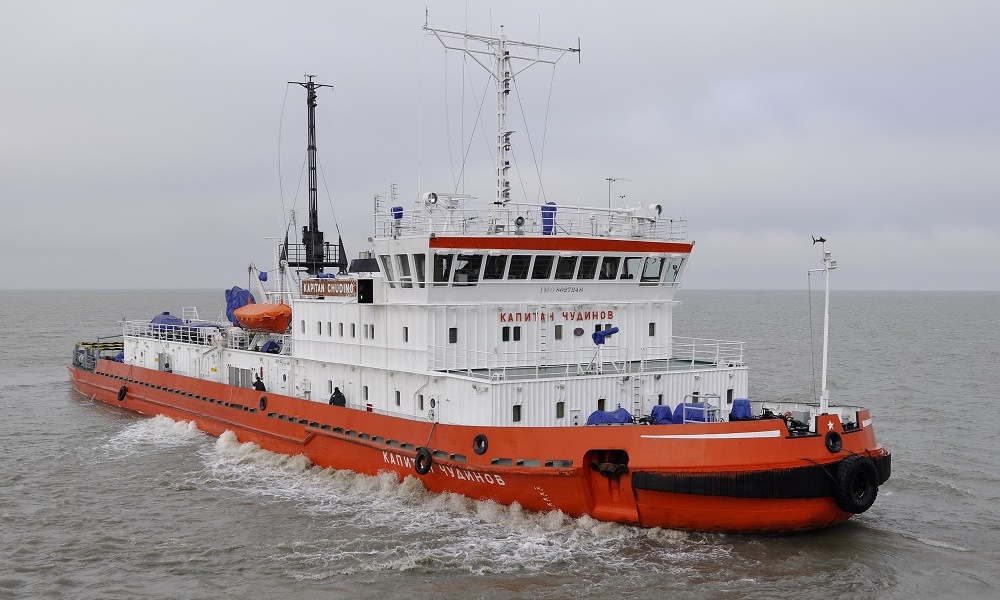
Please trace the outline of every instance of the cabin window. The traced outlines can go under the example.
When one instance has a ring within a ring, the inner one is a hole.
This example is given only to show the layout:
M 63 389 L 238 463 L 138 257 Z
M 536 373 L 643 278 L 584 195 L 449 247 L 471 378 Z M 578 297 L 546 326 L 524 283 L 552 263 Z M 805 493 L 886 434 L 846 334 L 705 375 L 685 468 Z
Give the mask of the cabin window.
M 485 270 L 483 274 L 483 279 L 490 280 L 504 279 L 508 255 L 490 255 L 486 257 Z
M 729 388 L 728 387 L 726 396 L 727 400 L 727 405 L 731 405 L 733 403 L 734 395 L 734 390 L 733 388 Z
M 301 333 L 304 334 L 305 334 L 306 330 L 306 325 L 304 320 L 303 319 L 300 323 Z
M 423 394 L 419 394 L 417 398 L 418 400 L 418 409 L 422 411 L 424 410 L 424 398 Z
M 666 268 L 666 273 L 664 277 L 664 285 L 671 285 L 675 283 L 679 275 L 679 271 L 683 264 L 685 257 L 681 256 L 674 256 L 669 259 Z
M 599 256 L 581 256 L 580 261 L 579 270 L 577 274 L 577 279 L 584 280 L 589 280 L 594 278 L 597 272 L 597 268 L 599 263 Z
M 548 279 L 550 278 L 555 257 L 551 256 L 540 255 L 535 257 L 535 261 L 532 271 L 531 279 Z
M 409 341 L 408 340 L 408 327 L 404 325 L 403 330 L 403 339 L 404 343 Z
M 434 257 L 434 286 L 447 286 L 450 278 L 453 259 L 453 255 L 449 254 L 436 254 Z
M 601 411 L 605 411 L 606 410 L 605 405 L 606 407 L 606 399 L 604 398 L 599 398 L 598 401 L 597 409 Z
M 317 335 L 321 336 L 322 334 L 322 323 L 321 321 L 317 321 Z
M 352 323 L 351 326 L 351 337 L 354 338 L 356 337 L 356 324 Z
M 639 272 L 640 266 L 642 263 L 642 257 L 628 257 L 624 259 L 622 271 L 621 270 L 620 279 L 629 279 L 627 280 L 635 279 Z
M 600 332 L 602 329 L 602 324 L 599 323 L 595 325 L 594 329 L 595 333 L 598 332 Z
M 642 272 L 641 283 L 658 283 L 661 277 L 663 269 L 665 263 L 663 258 L 659 257 L 646 257 Z
M 333 382 L 332 380 L 328 380 L 328 390 L 327 392 L 328 394 L 332 394 L 333 390 Z
M 521 405 L 514 405 L 512 412 L 512 422 L 521 422 Z
M 527 279 L 531 260 L 531 255 L 512 255 L 510 259 L 510 264 L 508 276 L 508 279 L 515 279 L 519 280 L 523 279 Z
M 558 258 L 554 278 L 558 280 L 565 280 L 572 279 L 575 273 L 578 256 L 563 256 Z
M 412 288 L 412 277 L 407 254 L 396 254 L 396 260 L 399 268 L 400 282 L 401 287 L 406 288 Z
M 604 280 L 615 280 L 618 270 L 619 263 L 621 259 L 618 257 L 604 257 L 601 266 L 599 279 Z
M 401 404 L 401 395 L 400 391 L 396 390 L 395 393 L 395 404 L 398 408 Z
M 392 264 L 388 255 L 380 255 L 379 260 L 382 265 L 383 271 L 385 274 L 385 280 L 389 285 L 391 287 L 395 287 L 395 278 Z
M 513 327 L 513 341 L 517 342 L 521 340 L 521 326 L 517 326 Z
M 563 325 L 559 324 L 560 325 L 555 325 L 554 330 L 554 338 L 557 340 L 561 340 L 563 336 Z
M 344 336 L 344 322 L 339 322 L 338 325 L 339 336 L 342 337 Z
M 449 343 L 457 343 L 457 337 L 458 339 L 457 331 L 457 327 L 451 327 L 448 331 L 448 335 Z
M 502 329 L 502 341 L 506 342 L 510 341 L 510 329 L 512 329 L 508 326 L 504 326 Z
M 332 337 L 332 322 L 327 322 L 327 333 L 328 337 Z
M 455 283 L 458 285 L 476 285 L 479 279 L 483 260 L 483 256 L 479 254 L 471 255 L 463 254 L 459 254 L 456 262 Z
M 362 389 L 363 389 L 363 400 L 367 401 L 369 398 L 369 388 L 366 384 Z
M 650 337 L 654 337 L 655 335 L 656 326 L 655 322 L 649 322 L 648 325 L 648 334 Z
M 414 266 L 414 271 L 419 287 L 423 288 L 425 279 L 425 270 L 426 256 L 423 254 L 413 254 Z
M 565 417 L 565 401 L 560 401 L 556 403 L 556 419 L 560 419 Z

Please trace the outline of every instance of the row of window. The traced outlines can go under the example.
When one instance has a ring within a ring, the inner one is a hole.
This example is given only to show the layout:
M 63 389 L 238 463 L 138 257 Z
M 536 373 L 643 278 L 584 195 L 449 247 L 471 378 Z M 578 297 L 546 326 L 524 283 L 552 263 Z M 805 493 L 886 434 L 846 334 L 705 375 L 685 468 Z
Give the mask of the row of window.
M 480 281 L 499 280 L 562 280 L 590 281 L 637 280 L 640 285 L 674 285 L 686 256 L 662 256 L 567 256 L 520 254 L 445 253 L 433 254 L 430 280 L 434 286 L 476 286 Z M 400 286 L 404 288 L 425 287 L 426 275 L 426 256 L 422 254 L 379 255 L 380 266 L 390 287 Z
M 521 326 L 502 326 L 501 331 L 501 341 L 521 341 Z M 564 325 L 557 324 L 553 326 L 553 336 L 556 341 L 564 338 Z M 365 339 L 374 339 L 374 324 L 363 324 L 363 330 Z M 448 331 L 448 343 L 458 343 L 458 327 L 451 327 Z M 655 322 L 648 322 L 648 335 L 651 337 L 655 336 L 656 326 Z M 598 324 L 593 327 L 595 332 L 611 328 L 612 324 Z M 403 326 L 403 343 L 408 342 L 408 326 Z M 317 335 L 323 335 L 323 322 L 317 321 Z M 582 336 L 584 332 L 583 328 L 577 327 L 573 332 L 576 337 Z M 327 321 L 326 326 L 327 335 L 332 337 L 332 323 Z M 351 322 L 350 327 L 351 337 L 356 337 L 356 325 Z M 339 336 L 344 337 L 344 323 L 338 323 Z M 301 330 L 304 334 L 306 330 L 306 321 L 301 320 Z

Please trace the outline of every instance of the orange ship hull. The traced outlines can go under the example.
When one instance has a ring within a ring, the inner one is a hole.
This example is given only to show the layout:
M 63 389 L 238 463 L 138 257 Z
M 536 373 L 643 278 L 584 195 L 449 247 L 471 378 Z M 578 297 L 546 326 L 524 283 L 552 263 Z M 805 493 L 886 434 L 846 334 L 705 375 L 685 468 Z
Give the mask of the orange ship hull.
M 251 442 L 275 453 L 302 454 L 319 466 L 373 475 L 383 472 L 419 477 L 427 489 L 541 511 L 559 510 L 573 517 L 588 515 L 596 519 L 650 527 L 723 532 L 788 532 L 824 528 L 852 517 L 836 501 L 839 465 L 851 456 L 866 456 L 876 464 L 879 484 L 889 477 L 890 453 L 876 442 L 871 425 L 845 431 L 835 414 L 818 417 L 817 431 L 836 431 L 842 436 L 843 448 L 834 453 L 826 447 L 823 435 L 790 436 L 782 419 L 705 424 L 604 426 L 545 428 L 459 426 L 422 422 L 252 390 L 100 359 L 94 372 L 70 366 L 73 388 L 91 398 L 142 414 L 195 422 L 201 430 L 216 437 L 231 430 L 241 442 Z M 857 414 L 859 424 L 871 421 L 865 409 Z

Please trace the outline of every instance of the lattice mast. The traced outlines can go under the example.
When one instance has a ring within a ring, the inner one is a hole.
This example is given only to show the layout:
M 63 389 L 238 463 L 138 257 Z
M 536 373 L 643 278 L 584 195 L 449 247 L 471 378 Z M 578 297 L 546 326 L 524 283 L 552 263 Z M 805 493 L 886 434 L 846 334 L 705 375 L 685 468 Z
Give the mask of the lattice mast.
M 423 29 L 433 34 L 445 48 L 463 52 L 490 73 L 496 87 L 497 99 L 496 170 L 497 174 L 496 205 L 506 204 L 510 200 L 509 159 L 511 148 L 511 135 L 513 131 L 507 128 L 507 102 L 513 80 L 520 73 L 538 63 L 554 65 L 568 53 L 580 53 L 578 40 L 578 48 L 560 48 L 512 40 L 503 34 L 503 25 L 499 37 L 492 37 L 432 28 L 425 22 Z M 511 56 L 511 49 L 522 48 L 535 50 L 535 57 Z M 527 62 L 523 67 L 515 71 L 511 64 L 514 60 Z M 449 45 L 448 40 L 462 40 L 462 45 Z M 470 41 L 475 46 L 469 47 Z
M 289 256 L 288 264 L 292 267 L 304 268 L 308 274 L 314 276 L 323 272 L 324 267 L 336 267 L 342 272 L 346 272 L 346 260 L 342 238 L 338 235 L 338 243 L 336 248 L 332 249 L 324 241 L 324 233 L 319 229 L 318 218 L 317 149 L 315 127 L 315 109 L 317 105 L 317 88 L 332 88 L 332 86 L 313 82 L 315 75 L 306 75 L 307 82 L 287 82 L 291 84 L 299 85 L 306 89 L 307 121 L 308 197 L 308 225 L 302 228 L 302 244 L 304 248 L 304 256 L 297 252 Z M 289 247 L 286 240 L 285 247 Z

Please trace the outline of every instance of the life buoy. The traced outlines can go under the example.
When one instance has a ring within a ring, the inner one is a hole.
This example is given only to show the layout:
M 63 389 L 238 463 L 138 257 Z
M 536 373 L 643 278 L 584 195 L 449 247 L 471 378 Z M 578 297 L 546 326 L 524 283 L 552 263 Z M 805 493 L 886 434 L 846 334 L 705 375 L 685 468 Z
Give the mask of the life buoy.
M 875 464 L 871 459 L 858 455 L 852 455 L 843 460 L 838 467 L 835 481 L 834 498 L 839 508 L 848 513 L 859 514 L 864 512 L 871 507 L 876 498 L 878 489 L 878 474 Z
M 267 397 L 262 395 L 259 401 L 259 410 L 262 411 L 266 410 L 267 404 Z
M 425 447 L 419 447 L 414 460 L 414 467 L 417 474 L 424 475 L 430 471 L 433 460 L 430 450 Z
M 117 400 L 122 402 L 125 398 L 127 394 L 127 387 L 123 384 L 118 391 L 117 396 Z
M 488 445 L 488 441 L 487 437 L 483 434 L 479 434 L 474 437 L 473 443 L 473 448 L 474 452 L 478 455 L 483 455 L 487 451 Z
M 843 444 L 841 435 L 835 431 L 828 431 L 825 437 L 825 445 L 829 452 L 836 454 L 842 450 Z

